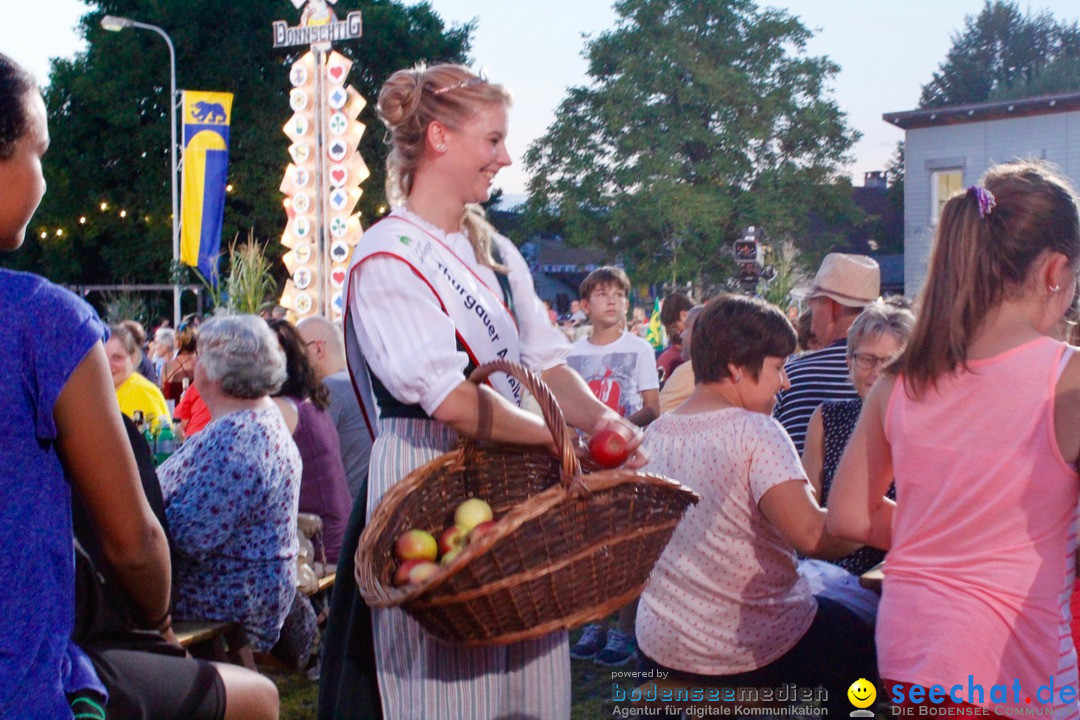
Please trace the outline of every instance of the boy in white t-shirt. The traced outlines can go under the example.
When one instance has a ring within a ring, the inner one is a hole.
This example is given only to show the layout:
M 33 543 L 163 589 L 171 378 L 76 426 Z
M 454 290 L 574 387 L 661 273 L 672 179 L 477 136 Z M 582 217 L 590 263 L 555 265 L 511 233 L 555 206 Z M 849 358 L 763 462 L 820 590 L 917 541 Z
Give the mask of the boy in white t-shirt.
M 581 284 L 581 310 L 588 315 L 592 327 L 589 335 L 574 342 L 566 362 L 579 373 L 600 400 L 639 426 L 644 427 L 659 415 L 659 384 L 656 369 L 656 357 L 652 346 L 640 337 L 625 331 L 629 279 L 621 268 L 606 266 L 591 272 Z
M 659 416 L 659 383 L 656 368 L 656 355 L 651 345 L 643 339 L 626 331 L 627 298 L 630 288 L 629 279 L 622 269 L 606 265 L 590 273 L 581 285 L 581 310 L 589 316 L 591 327 L 589 335 L 574 342 L 567 360 L 568 365 L 579 373 L 599 399 L 635 424 L 644 427 Z M 636 642 L 633 636 L 637 605 L 636 599 L 620 611 L 618 627 L 608 629 L 604 624 L 589 624 L 569 654 L 575 659 L 592 659 L 601 664 L 611 666 L 625 665 L 636 657 Z

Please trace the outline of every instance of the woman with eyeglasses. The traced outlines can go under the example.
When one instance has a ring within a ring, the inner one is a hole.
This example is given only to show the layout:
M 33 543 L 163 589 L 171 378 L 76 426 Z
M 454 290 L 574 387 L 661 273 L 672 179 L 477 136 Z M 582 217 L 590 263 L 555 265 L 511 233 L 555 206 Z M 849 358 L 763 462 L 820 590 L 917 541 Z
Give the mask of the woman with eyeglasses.
M 822 506 L 826 507 L 833 477 L 844 449 L 855 427 L 865 398 L 885 367 L 903 348 L 910 336 L 914 321 L 913 312 L 878 301 L 868 305 L 852 324 L 848 334 L 847 359 L 851 380 L 858 394 L 858 399 L 826 401 L 815 410 L 809 422 L 802 462 Z M 857 577 L 882 561 L 885 553 L 872 547 L 863 547 L 850 555 L 831 561 Z M 888 496 L 894 498 L 894 489 L 890 488 Z
M 803 464 L 820 504 L 826 507 L 834 474 L 861 412 L 863 402 L 885 367 L 905 346 L 914 324 L 914 316 L 909 310 L 879 301 L 869 304 L 853 323 L 848 333 L 847 360 L 851 380 L 858 394 L 856 399 L 824 401 L 814 412 L 809 421 L 802 459 Z M 831 598 L 843 604 L 868 622 L 875 622 L 879 597 L 878 592 L 859 586 L 858 577 L 884 560 L 886 553 L 874 547 L 864 546 L 845 556 L 829 560 L 805 559 L 800 562 L 800 573 L 807 578 L 815 594 Z M 895 499 L 895 489 L 890 486 L 887 494 L 890 499 Z

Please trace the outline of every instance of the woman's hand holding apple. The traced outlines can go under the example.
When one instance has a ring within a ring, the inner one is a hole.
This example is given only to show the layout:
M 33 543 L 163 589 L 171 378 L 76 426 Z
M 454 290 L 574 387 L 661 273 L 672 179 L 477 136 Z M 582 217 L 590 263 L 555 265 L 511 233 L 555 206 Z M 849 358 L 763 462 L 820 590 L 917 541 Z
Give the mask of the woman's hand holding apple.
M 640 429 L 628 421 L 612 412 L 601 417 L 594 425 L 589 443 L 589 450 L 594 460 L 605 467 L 624 467 L 628 469 L 638 469 L 648 464 L 648 457 L 641 445 L 643 440 L 643 435 Z M 615 462 L 610 453 L 620 440 L 625 441 L 625 450 L 626 458 L 622 463 L 607 464 L 603 461 Z M 597 456 L 594 450 L 594 437 L 598 445 L 602 443 L 608 450 L 603 459 Z M 619 439 L 612 442 L 613 434 Z

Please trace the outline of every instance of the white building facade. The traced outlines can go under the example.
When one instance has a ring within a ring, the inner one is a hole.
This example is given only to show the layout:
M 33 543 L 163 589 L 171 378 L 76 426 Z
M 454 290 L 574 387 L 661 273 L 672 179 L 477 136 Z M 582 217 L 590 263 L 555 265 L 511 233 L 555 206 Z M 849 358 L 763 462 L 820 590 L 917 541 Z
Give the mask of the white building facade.
M 996 164 L 1022 158 L 1040 158 L 1054 163 L 1076 184 L 1080 185 L 1080 92 L 1027 99 L 884 114 L 884 120 L 905 130 L 904 225 L 904 270 L 906 295 L 915 296 L 923 286 L 931 246 L 941 208 L 951 195 L 975 184 L 987 169 Z

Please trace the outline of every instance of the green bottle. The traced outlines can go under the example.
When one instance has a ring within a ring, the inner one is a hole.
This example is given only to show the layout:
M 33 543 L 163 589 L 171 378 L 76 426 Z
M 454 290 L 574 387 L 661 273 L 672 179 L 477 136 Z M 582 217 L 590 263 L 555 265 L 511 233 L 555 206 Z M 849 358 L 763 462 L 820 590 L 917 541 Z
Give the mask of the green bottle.
M 159 465 L 173 453 L 176 449 L 176 441 L 175 436 L 170 425 L 163 421 L 160 426 L 156 439 L 155 463 Z

